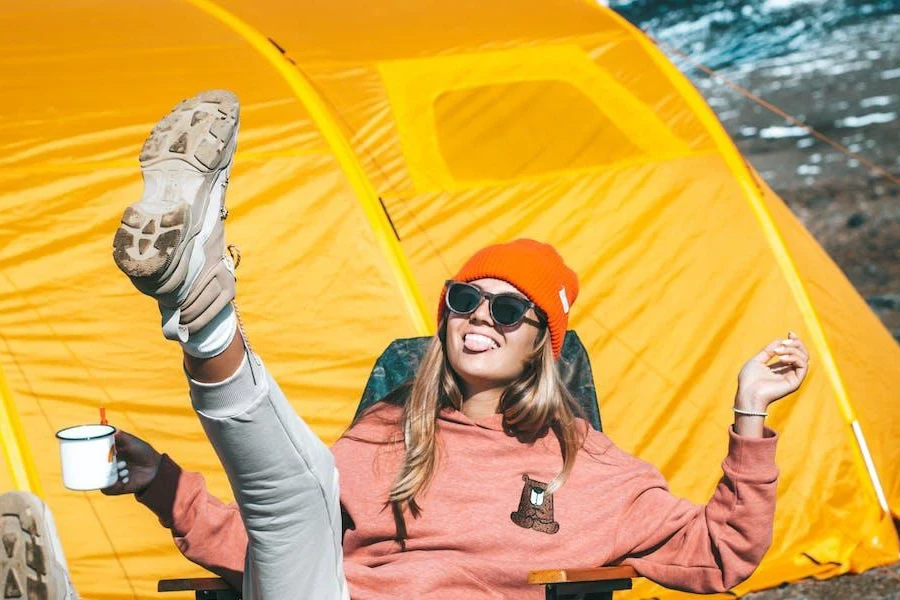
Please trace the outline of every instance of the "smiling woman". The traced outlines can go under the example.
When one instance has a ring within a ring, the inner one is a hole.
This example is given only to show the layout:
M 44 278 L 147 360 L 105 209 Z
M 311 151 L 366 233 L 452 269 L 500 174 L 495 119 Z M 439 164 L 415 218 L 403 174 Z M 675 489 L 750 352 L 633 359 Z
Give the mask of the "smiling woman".
M 166 336 L 182 345 L 193 405 L 226 471 L 239 507 L 226 507 L 209 495 L 199 475 L 183 473 L 169 458 L 123 433 L 117 440 L 120 455 L 134 478 L 106 493 L 135 493 L 170 527 L 186 557 L 226 577 L 247 599 L 303 596 L 321 598 L 466 597 L 538 597 L 541 590 L 528 584 L 527 572 L 577 561 L 593 565 L 626 564 L 662 585 L 695 592 L 725 591 L 751 575 L 771 542 L 777 472 L 774 460 L 776 434 L 762 426 L 768 404 L 796 390 L 807 372 L 807 351 L 795 336 L 771 344 L 745 364 L 740 374 L 722 479 L 707 505 L 695 505 L 670 495 L 658 470 L 616 448 L 604 434 L 589 427 L 560 377 L 557 366 L 572 306 L 579 293 L 578 278 L 551 245 L 523 239 L 487 247 L 475 253 L 446 285 L 438 311 L 438 331 L 411 382 L 359 416 L 330 452 L 295 412 L 246 340 L 231 302 L 235 292 L 234 268 L 224 249 L 224 196 L 237 127 L 237 99 L 226 92 L 208 92 L 180 104 L 175 116 L 205 109 L 225 115 L 218 120 L 168 117 L 153 130 L 142 155 L 146 181 L 159 176 L 173 183 L 162 197 L 151 184 L 142 199 L 126 209 L 114 243 L 114 258 L 139 290 L 159 301 Z M 146 223 L 164 223 L 164 236 Z

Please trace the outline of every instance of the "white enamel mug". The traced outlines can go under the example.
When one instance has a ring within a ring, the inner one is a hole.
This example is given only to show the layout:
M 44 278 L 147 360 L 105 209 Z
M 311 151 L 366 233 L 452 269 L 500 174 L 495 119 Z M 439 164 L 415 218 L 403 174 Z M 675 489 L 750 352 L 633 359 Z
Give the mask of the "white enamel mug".
M 63 482 L 66 488 L 80 491 L 106 488 L 117 481 L 116 456 L 114 436 L 116 429 L 109 425 L 91 424 L 74 426 L 60 430 L 56 433 L 60 446 Z

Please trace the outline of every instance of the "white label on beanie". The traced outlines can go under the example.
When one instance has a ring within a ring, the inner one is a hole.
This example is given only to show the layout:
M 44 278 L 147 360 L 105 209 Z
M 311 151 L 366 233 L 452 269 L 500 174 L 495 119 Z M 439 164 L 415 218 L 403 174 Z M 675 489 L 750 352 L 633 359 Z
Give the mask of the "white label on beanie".
M 565 287 L 562 287 L 559 292 L 559 294 L 563 308 L 564 314 L 568 314 L 570 308 L 566 293 Z

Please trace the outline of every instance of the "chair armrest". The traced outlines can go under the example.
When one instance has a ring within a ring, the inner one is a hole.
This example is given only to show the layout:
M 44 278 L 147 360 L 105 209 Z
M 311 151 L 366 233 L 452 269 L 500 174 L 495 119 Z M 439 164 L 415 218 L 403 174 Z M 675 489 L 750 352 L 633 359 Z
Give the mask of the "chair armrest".
M 545 586 L 545 600 L 572 600 L 589 598 L 599 600 L 612 600 L 614 591 L 628 590 L 632 588 L 632 578 L 638 576 L 635 570 L 629 566 L 542 570 L 530 572 L 528 578 L 528 583 Z
M 190 578 L 188 579 L 168 579 L 158 580 L 157 592 L 189 591 L 220 591 L 234 590 L 223 578 Z
M 578 582 L 603 581 L 634 578 L 639 576 L 632 566 L 611 566 L 605 567 L 562 569 L 533 571 L 528 574 L 528 584 L 574 583 Z

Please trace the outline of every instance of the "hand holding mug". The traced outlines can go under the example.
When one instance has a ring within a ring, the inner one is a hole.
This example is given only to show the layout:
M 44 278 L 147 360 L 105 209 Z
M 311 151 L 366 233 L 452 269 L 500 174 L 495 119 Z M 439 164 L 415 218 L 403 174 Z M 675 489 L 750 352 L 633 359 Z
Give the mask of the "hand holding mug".
M 115 440 L 117 459 L 118 481 L 106 488 L 102 489 L 102 493 L 109 495 L 136 494 L 144 491 L 155 477 L 158 471 L 162 455 L 146 442 L 124 431 L 120 430 L 115 433 Z

